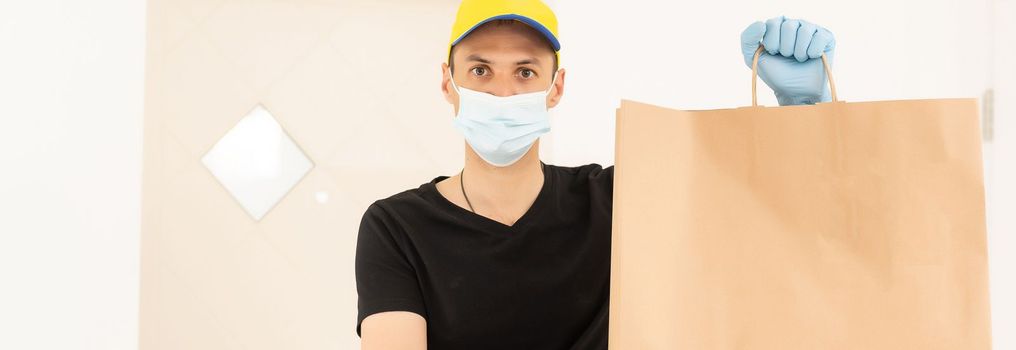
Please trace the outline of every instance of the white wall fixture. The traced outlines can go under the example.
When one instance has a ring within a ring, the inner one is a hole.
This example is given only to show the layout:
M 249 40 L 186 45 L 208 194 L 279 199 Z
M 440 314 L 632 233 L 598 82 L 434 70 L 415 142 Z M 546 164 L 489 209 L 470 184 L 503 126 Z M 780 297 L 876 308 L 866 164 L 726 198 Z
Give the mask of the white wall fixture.
M 269 111 L 259 104 L 253 109 L 217 142 L 202 158 L 202 162 L 254 220 L 259 220 L 285 196 L 313 166 L 312 162 L 291 138 L 287 134 Z

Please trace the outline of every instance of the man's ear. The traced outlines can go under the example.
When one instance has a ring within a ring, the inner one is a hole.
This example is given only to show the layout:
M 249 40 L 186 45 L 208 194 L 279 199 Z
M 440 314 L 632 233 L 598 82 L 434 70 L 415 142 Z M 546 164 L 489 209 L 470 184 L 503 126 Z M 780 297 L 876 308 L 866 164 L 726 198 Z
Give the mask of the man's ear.
M 564 90 L 565 76 L 566 70 L 562 68 L 555 74 L 558 74 L 556 80 L 547 97 L 547 104 L 548 108 L 552 108 L 556 106 L 559 102 L 563 95 Z
M 442 63 L 441 66 L 442 73 L 441 88 L 442 93 L 448 103 L 454 105 L 457 98 L 457 93 L 451 86 L 451 78 L 450 71 L 449 67 L 447 63 Z

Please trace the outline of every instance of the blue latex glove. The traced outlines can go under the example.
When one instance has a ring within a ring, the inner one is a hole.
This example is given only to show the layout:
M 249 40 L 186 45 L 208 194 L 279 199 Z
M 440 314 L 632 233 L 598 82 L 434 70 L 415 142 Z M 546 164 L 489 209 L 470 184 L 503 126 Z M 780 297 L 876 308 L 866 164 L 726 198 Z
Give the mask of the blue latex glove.
M 788 19 L 780 15 L 765 22 L 756 22 L 747 27 L 741 34 L 741 45 L 745 63 L 750 69 L 754 53 L 761 42 L 766 52 L 761 53 L 759 59 L 759 76 L 774 92 L 780 105 L 798 105 L 832 101 L 824 70 L 820 57 L 824 51 L 831 67 L 835 45 L 835 41 L 832 32 L 822 27 L 802 20 Z

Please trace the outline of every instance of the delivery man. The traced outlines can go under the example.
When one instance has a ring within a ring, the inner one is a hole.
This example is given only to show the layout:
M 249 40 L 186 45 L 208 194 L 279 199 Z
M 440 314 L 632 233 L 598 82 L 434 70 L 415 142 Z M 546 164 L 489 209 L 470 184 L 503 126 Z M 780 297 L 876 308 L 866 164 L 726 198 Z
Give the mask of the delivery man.
M 452 123 L 465 137 L 465 164 L 460 174 L 436 177 L 424 184 L 372 203 L 361 218 L 356 249 L 355 270 L 358 295 L 358 331 L 363 349 L 607 349 L 613 166 L 603 168 L 597 164 L 569 167 L 546 164 L 539 160 L 539 136 L 549 131 L 548 109 L 557 105 L 563 96 L 566 74 L 560 63 L 556 16 L 541 0 L 463 0 L 453 24 L 447 63 L 442 63 L 441 91 L 456 113 Z M 804 21 L 779 17 L 751 24 L 741 35 L 742 54 L 749 68 L 754 51 L 762 44 L 767 51 L 760 58 L 760 76 L 774 91 L 781 106 L 831 101 L 820 57 L 823 52 L 831 59 L 835 42 L 829 30 Z

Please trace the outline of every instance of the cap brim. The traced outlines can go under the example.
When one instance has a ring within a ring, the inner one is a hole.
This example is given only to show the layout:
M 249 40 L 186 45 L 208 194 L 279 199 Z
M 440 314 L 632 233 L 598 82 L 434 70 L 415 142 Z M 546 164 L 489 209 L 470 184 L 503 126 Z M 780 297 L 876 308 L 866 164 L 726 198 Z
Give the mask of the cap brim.
M 475 29 L 484 24 L 493 20 L 508 19 L 512 19 L 520 21 L 535 29 L 546 37 L 550 42 L 555 52 L 560 50 L 560 43 L 550 30 L 538 22 L 528 17 L 515 14 L 506 14 L 491 17 L 479 22 L 467 30 L 456 39 L 451 45 L 453 46 L 457 44 Z

